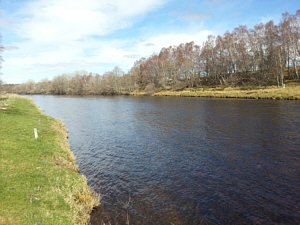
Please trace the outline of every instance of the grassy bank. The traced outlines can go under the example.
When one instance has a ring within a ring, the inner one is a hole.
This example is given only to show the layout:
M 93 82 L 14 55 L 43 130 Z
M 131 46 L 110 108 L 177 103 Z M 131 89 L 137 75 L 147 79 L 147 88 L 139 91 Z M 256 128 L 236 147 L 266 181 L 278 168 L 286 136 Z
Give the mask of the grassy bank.
M 300 100 L 300 82 L 286 82 L 286 88 L 278 88 L 274 86 L 266 87 L 268 88 L 262 87 L 214 87 L 192 88 L 186 89 L 179 91 L 156 91 L 155 93 L 151 93 L 151 95 L 158 96 L 170 96 L 193 97 L 204 97 L 227 98 L 234 98 L 257 99 L 274 99 L 278 100 L 282 99 L 289 100 Z M 134 95 L 146 95 L 147 93 L 143 91 L 136 91 L 131 94 Z
M 67 142 L 67 132 L 62 122 L 46 115 L 42 113 L 32 101 L 26 98 L 14 97 L 1 97 L 0 102 L 0 179 L 0 224 L 87 224 L 89 220 L 89 215 L 93 207 L 99 204 L 99 196 L 91 191 L 84 176 L 80 175 L 78 167 L 75 163 L 74 157 Z M 37 128 L 38 134 L 38 139 L 34 138 L 33 128 Z

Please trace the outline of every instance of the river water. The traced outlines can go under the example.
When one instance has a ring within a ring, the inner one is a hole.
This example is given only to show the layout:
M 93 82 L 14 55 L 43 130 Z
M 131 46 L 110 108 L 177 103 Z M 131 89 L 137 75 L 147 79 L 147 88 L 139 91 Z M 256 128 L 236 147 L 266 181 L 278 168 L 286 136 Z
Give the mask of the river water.
M 126 96 L 108 97 L 47 96 L 29 96 L 49 115 L 62 120 L 69 131 L 69 143 L 83 174 L 87 177 L 89 185 L 102 195 L 101 206 L 92 213 L 91 224 L 102 224 L 109 221 L 113 224 L 300 224 L 300 101 L 249 100 L 165 97 L 132 97 Z

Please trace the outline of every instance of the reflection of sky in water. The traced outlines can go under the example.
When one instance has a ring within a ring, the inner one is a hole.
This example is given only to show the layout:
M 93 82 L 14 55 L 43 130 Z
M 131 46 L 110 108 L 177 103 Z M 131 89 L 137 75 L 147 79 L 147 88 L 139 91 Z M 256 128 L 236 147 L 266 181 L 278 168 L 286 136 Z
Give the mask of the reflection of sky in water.
M 34 100 L 47 114 L 63 120 L 69 131 L 69 142 L 83 173 L 87 176 L 89 184 L 102 195 L 102 208 L 93 214 L 92 219 L 95 225 L 100 217 L 113 223 L 125 224 L 128 212 L 131 224 L 197 224 L 201 223 L 226 224 L 236 224 L 241 223 L 260 224 L 285 223 L 294 224 L 299 222 L 300 195 L 298 190 L 300 185 L 300 139 L 298 131 L 300 126 L 300 102 L 286 101 L 220 100 L 216 99 L 194 98 L 113 97 L 83 97 L 31 96 Z

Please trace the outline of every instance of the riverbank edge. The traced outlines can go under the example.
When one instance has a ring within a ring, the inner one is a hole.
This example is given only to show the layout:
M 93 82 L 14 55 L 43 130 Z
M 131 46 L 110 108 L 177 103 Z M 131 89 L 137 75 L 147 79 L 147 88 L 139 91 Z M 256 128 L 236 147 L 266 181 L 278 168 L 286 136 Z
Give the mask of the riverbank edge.
M 278 88 L 271 87 L 269 88 L 251 89 L 251 88 L 244 90 L 239 89 L 241 88 L 230 88 L 232 87 L 226 88 L 222 87 L 220 88 L 206 88 L 190 89 L 186 89 L 178 91 L 171 91 L 159 90 L 148 93 L 144 91 L 135 91 L 129 94 L 131 95 L 138 96 L 148 96 L 146 95 L 155 96 L 159 96 L 182 97 L 197 97 L 220 98 L 228 98 L 251 99 L 261 99 L 284 100 L 300 100 L 300 86 L 292 86 L 294 87 Z
M 0 115 L 10 111 L 10 108 L 15 108 L 13 114 L 19 111 L 23 111 L 30 112 L 25 107 L 34 108 L 36 109 L 28 114 L 30 118 L 35 118 L 39 120 L 37 127 L 39 137 L 33 141 L 33 127 L 20 127 L 20 133 L 24 130 L 28 131 L 32 129 L 32 139 L 26 144 L 29 146 L 21 146 L 22 141 L 6 139 L 2 137 L 0 140 L 4 143 L 5 149 L 1 149 L 1 180 L 5 181 L 1 185 L 2 193 L 6 196 L 1 196 L 2 200 L 0 212 L 0 224 L 34 224 L 40 221 L 51 224 L 89 224 L 90 218 L 90 214 L 95 207 L 99 206 L 100 202 L 100 195 L 96 193 L 89 187 L 85 176 L 79 174 L 79 168 L 75 161 L 75 157 L 67 141 L 68 137 L 68 132 L 64 125 L 61 121 L 42 113 L 40 108 L 30 99 L 26 97 L 14 96 L 1 96 L 1 100 L 5 99 L 5 103 L 0 105 Z M 13 205 L 14 196 L 20 194 L 23 198 L 26 192 L 24 204 L 16 202 L 18 208 L 16 212 L 11 208 L 10 203 L 5 206 L 5 202 L 9 202 Z M 33 177 L 35 181 L 27 180 L 2 179 L 3 177 L 16 177 L 25 172 L 24 177 Z M 7 156 L 17 149 L 22 149 L 24 153 L 17 156 L 17 161 L 12 160 Z M 41 150 L 41 146 L 53 146 L 52 153 L 48 150 L 45 155 L 36 153 Z M 1 128 L 7 133 L 18 131 L 12 126 L 6 126 L 1 123 Z M 20 99 L 24 101 L 25 108 L 19 109 L 16 101 Z M 31 206 L 33 210 L 28 211 L 27 215 L 23 213 L 19 213 L 19 209 L 25 209 Z M 20 115 L 8 115 L 17 122 L 20 118 Z M 43 171 L 42 179 L 39 181 L 39 176 L 35 170 Z M 28 166 L 36 168 L 31 175 L 28 171 Z M 36 141 L 36 148 L 32 147 L 27 152 L 26 148 L 33 145 L 31 143 Z M 45 138 L 46 135 L 53 136 L 52 143 L 49 143 L 49 137 Z M 10 142 L 15 146 L 10 149 L 9 145 L 5 145 Z M 25 184 L 18 188 L 16 182 L 21 183 Z M 32 157 L 38 157 L 42 160 L 35 161 Z M 24 162 L 33 159 L 28 165 Z M 10 165 L 9 171 L 4 165 Z M 22 167 L 18 167 L 17 162 L 21 163 Z M 59 207 L 61 204 L 61 210 L 53 206 Z M 25 119 L 29 117 L 22 117 L 22 121 Z M 36 186 L 37 182 L 41 185 Z M 33 186 L 36 188 L 32 191 Z M 41 215 L 37 216 L 38 212 Z M 47 182 L 43 184 L 46 179 Z M 16 193 L 18 191 L 23 193 Z

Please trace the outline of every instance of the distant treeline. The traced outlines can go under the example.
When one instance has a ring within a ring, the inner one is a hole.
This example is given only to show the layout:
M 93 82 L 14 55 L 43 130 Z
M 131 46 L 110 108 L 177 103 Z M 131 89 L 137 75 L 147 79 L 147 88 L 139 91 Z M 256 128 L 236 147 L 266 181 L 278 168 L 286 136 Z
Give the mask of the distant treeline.
M 107 72 L 102 75 L 90 73 L 84 70 L 76 72 L 72 74 L 65 74 L 54 77 L 52 81 L 45 79 L 37 83 L 31 80 L 30 80 L 23 84 L 12 86 L 12 90 L 18 93 L 35 94 L 54 94 L 63 95 L 67 94 L 76 95 L 84 95 L 88 94 L 93 95 L 113 95 L 126 94 L 136 89 L 135 83 L 132 79 L 133 77 L 128 74 L 124 74 L 124 73 L 119 67 L 115 67 L 112 72 Z
M 118 67 L 102 75 L 82 71 L 78 71 L 73 74 L 64 74 L 56 77 L 50 81 L 45 79 L 37 83 L 30 81 L 23 84 L 8 86 L 13 92 L 21 93 L 40 94 L 105 94 L 109 95 L 129 93 L 137 89 L 151 92 L 156 89 L 169 90 L 180 90 L 186 88 L 199 87 L 207 85 L 241 86 L 246 85 L 256 85 L 260 86 L 275 85 L 279 87 L 284 87 L 284 79 L 299 79 L 299 72 L 296 68 L 300 58 L 300 9 L 294 14 L 284 13 L 279 24 L 275 25 L 273 21 L 257 24 L 252 30 L 240 25 L 231 32 L 227 31 L 221 36 L 208 36 L 207 40 L 200 46 L 192 42 L 161 49 L 160 54 L 154 54 L 147 58 L 142 58 L 134 63 L 130 71 L 126 74 Z

